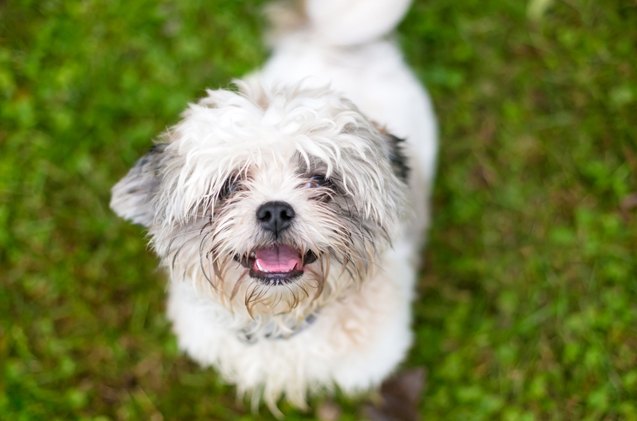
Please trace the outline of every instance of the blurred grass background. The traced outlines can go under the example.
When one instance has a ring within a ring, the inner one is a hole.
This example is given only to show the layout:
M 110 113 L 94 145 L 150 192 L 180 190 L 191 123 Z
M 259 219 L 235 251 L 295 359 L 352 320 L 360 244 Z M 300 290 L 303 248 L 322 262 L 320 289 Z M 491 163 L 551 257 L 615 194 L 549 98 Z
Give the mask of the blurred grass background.
M 427 366 L 428 380 L 421 407 L 423 419 L 501 419 L 510 420 L 637 419 L 637 58 L 637 3 L 633 0 L 581 0 L 479 1 L 417 0 L 399 33 L 407 59 L 431 92 L 440 119 L 441 145 L 433 224 L 415 311 L 416 341 L 406 366 Z M 260 64 L 267 55 L 260 38 L 262 1 L 143 0 L 103 1 L 8 0 L 0 5 L 0 418 L 9 420 L 98 419 L 271 419 L 264 409 L 256 416 L 234 398 L 234 389 L 222 384 L 211 370 L 201 370 L 179 353 L 164 314 L 164 280 L 147 248 L 143 231 L 116 218 L 108 209 L 109 189 L 151 144 L 151 139 L 176 120 L 181 110 L 207 87 L 221 87 Z M 358 419 L 357 403 L 343 401 L 343 419 Z M 312 415 L 286 409 L 290 419 L 312 419 Z

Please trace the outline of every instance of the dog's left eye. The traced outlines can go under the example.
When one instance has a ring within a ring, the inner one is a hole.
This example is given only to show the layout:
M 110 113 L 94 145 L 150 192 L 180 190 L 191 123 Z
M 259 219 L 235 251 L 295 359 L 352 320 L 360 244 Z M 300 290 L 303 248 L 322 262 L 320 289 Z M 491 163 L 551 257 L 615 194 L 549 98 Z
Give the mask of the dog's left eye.
M 218 196 L 219 199 L 225 199 L 227 198 L 239 190 L 239 180 L 235 177 L 229 177 L 226 181 L 220 190 Z
M 323 175 L 318 174 L 310 177 L 310 179 L 306 182 L 305 187 L 308 188 L 316 188 L 325 186 L 329 185 L 329 180 Z

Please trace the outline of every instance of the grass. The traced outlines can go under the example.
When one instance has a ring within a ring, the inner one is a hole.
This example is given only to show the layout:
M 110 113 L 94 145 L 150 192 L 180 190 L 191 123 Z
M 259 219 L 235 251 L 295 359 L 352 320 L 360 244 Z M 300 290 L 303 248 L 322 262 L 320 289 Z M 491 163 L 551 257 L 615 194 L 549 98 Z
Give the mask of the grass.
M 428 367 L 428 380 L 421 407 L 422 419 L 499 419 L 510 420 L 637 419 L 637 132 L 635 125 L 637 106 L 637 2 L 622 0 L 445 1 L 417 1 L 399 32 L 407 59 L 431 92 L 440 119 L 441 146 L 433 222 L 415 312 L 416 342 L 405 365 Z M 0 5 L 0 413 L 1 419 L 270 419 L 265 410 L 254 416 L 210 370 L 201 370 L 179 353 L 163 312 L 165 283 L 139 229 L 116 218 L 108 208 L 109 188 L 149 146 L 152 138 L 177 120 L 180 111 L 208 87 L 219 87 L 260 64 L 266 55 L 260 40 L 262 2 L 133 0 L 95 1 L 11 0 Z M 358 419 L 356 403 L 342 399 L 345 419 Z M 290 419 L 312 419 L 312 415 L 286 409 Z

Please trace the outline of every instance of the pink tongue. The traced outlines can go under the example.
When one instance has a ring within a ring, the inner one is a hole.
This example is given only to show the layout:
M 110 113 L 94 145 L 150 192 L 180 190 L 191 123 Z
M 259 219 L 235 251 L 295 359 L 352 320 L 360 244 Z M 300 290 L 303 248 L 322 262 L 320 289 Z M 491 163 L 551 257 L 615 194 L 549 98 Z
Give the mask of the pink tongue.
M 285 245 L 276 245 L 271 247 L 256 250 L 255 268 L 262 272 L 289 272 L 295 269 L 296 266 L 301 267 L 301 259 L 297 250 Z

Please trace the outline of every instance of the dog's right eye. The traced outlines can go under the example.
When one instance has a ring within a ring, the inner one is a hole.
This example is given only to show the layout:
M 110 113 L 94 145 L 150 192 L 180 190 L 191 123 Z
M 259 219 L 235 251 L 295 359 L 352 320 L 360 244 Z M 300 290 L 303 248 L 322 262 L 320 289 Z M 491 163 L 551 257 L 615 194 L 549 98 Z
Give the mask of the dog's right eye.
M 305 185 L 306 188 L 316 188 L 325 186 L 329 185 L 329 181 L 325 176 L 320 174 L 316 174 L 311 177 L 310 178 Z

